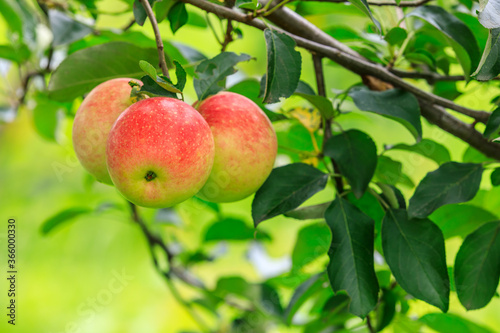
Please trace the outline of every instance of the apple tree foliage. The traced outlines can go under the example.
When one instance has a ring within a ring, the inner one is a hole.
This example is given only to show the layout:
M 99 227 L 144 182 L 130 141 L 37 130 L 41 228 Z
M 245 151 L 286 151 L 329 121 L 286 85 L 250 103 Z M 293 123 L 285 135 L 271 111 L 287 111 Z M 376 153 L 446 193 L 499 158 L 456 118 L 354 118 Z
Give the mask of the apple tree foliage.
M 207 242 L 245 241 L 249 244 L 273 241 L 260 224 L 273 224 L 273 218 L 281 215 L 290 224 L 302 224 L 295 241 L 288 272 L 252 283 L 243 276 L 221 277 L 213 287 L 189 272 L 191 266 L 217 260 L 216 256 L 200 251 L 173 251 L 151 228 L 132 205 L 132 219 L 139 223 L 151 246 L 155 264 L 167 280 L 173 279 L 193 286 L 199 295 L 183 302 L 211 312 L 213 317 L 226 316 L 235 331 L 263 332 L 290 325 L 304 332 L 373 332 L 385 330 L 416 332 L 425 325 L 439 332 L 492 332 L 463 316 L 448 313 L 451 295 L 455 295 L 466 310 L 481 309 L 497 297 L 500 272 L 500 224 L 495 187 L 500 185 L 500 145 L 494 142 L 500 129 L 500 94 L 498 88 L 500 19 L 494 9 L 500 7 L 500 1 L 353 0 L 289 1 L 225 0 L 148 0 L 159 25 L 175 33 L 189 25 L 212 30 L 222 52 L 208 55 L 196 45 L 194 33 L 190 45 L 163 37 L 164 54 L 172 79 L 160 71 L 157 44 L 144 30 L 151 23 L 144 5 L 138 0 L 122 0 L 132 23 L 121 29 L 98 28 L 100 0 L 56 1 L 0 0 L 0 12 L 8 27 L 8 44 L 0 45 L 1 61 L 21 73 L 19 98 L 0 106 L 5 115 L 24 103 L 31 106 L 36 130 L 46 139 L 55 141 L 60 117 L 72 118 L 81 97 L 101 82 L 122 76 L 142 79 L 141 94 L 185 99 L 185 87 L 193 88 L 192 101 L 201 100 L 222 90 L 237 92 L 257 102 L 276 127 L 279 141 L 279 163 L 253 198 L 248 217 L 253 219 L 254 229 L 241 220 L 223 214 L 222 205 L 191 199 L 219 216 L 202 237 Z M 43 235 L 84 214 L 97 214 L 112 207 L 76 207 L 56 213 L 41 225 Z M 266 54 L 245 54 L 231 48 L 231 43 L 260 28 Z M 340 66 L 357 78 L 344 90 L 331 89 L 344 74 L 327 74 L 327 69 Z M 382 116 L 395 134 L 380 140 L 364 119 L 375 121 Z M 233 76 L 242 64 L 263 56 L 259 76 L 247 76 L 241 69 L 236 83 Z M 156 220 L 175 224 L 182 223 L 175 207 L 157 210 Z M 420 317 L 411 316 L 411 305 L 421 301 L 431 304 L 434 310 Z M 154 250 L 158 246 L 167 254 L 168 268 L 162 268 Z M 447 251 L 447 239 L 460 239 L 458 253 Z M 336 17 L 353 17 L 354 25 L 336 24 Z M 42 28 L 51 32 L 51 42 L 41 42 Z M 465 154 L 453 148 L 462 140 L 466 145 Z M 411 159 L 424 159 L 423 172 Z M 209 325 L 203 331 L 219 332 L 217 325 Z M 330 199 L 323 202 L 313 201 L 322 193 Z M 477 90 L 490 92 L 477 101 Z M 230 307 L 232 312 L 222 312 L 221 307 Z

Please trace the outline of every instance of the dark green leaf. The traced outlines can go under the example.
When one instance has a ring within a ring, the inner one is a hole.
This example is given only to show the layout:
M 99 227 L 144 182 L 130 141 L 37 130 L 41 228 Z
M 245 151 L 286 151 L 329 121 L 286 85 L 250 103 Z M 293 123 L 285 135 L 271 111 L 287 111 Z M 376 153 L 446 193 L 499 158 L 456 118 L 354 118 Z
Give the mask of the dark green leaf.
M 500 37 L 500 28 L 497 28 L 489 30 L 489 36 L 480 62 L 476 70 L 472 75 L 476 80 L 481 81 L 487 81 L 492 79 L 497 76 L 500 72 L 500 43 L 498 42 Z
M 151 64 L 146 61 L 140 59 L 139 64 L 139 65 L 144 72 L 153 80 L 155 81 L 155 83 L 164 89 L 172 93 L 181 93 L 181 89 L 180 91 L 175 85 L 173 85 L 170 79 L 161 75 L 161 76 L 157 74 L 156 70 Z M 184 85 L 185 83 L 185 72 L 184 74 Z
M 295 50 L 296 43 L 292 38 L 285 34 L 271 29 L 267 29 L 264 31 L 267 48 L 267 61 L 266 82 L 263 103 L 269 104 L 278 102 L 282 97 L 287 98 L 293 94 L 297 88 L 301 72 L 301 56 L 299 52 Z
M 252 215 L 254 222 L 255 227 L 262 221 L 287 212 L 297 207 L 313 195 L 324 188 L 328 179 L 328 175 L 309 165 L 301 163 L 296 163 L 276 168 L 275 168 L 261 187 L 256 193 L 252 205 Z
M 378 332 L 382 330 L 390 324 L 393 319 L 396 312 L 396 308 L 397 296 L 392 290 L 388 289 L 383 289 L 382 292 L 381 300 L 377 314 L 377 318 L 378 318 L 377 322 L 376 331 Z
M 491 183 L 493 186 L 497 186 L 500 185 L 500 168 L 495 168 L 491 174 L 490 179 L 491 177 Z
M 434 331 L 440 333 L 448 333 L 452 332 L 455 333 L 493 333 L 492 331 L 484 327 L 478 325 L 474 323 L 463 318 L 453 314 L 437 313 L 428 313 L 420 318 L 419 321 L 423 323 L 429 327 Z
M 94 30 L 92 28 L 69 17 L 65 14 L 57 10 L 49 10 L 48 16 L 51 29 L 53 36 L 53 45 L 56 46 L 68 44 L 77 40 L 81 39 L 92 32 Z
M 411 218 L 415 217 L 424 218 L 440 207 L 447 204 L 466 202 L 472 199 L 478 191 L 481 180 L 483 169 L 481 164 L 467 163 L 447 162 L 434 171 L 427 174 L 417 187 L 414 194 L 409 203 L 408 213 Z
M 500 107 L 497 107 L 491 114 L 486 125 L 486 127 L 484 131 L 484 137 L 489 138 L 493 135 L 497 134 L 499 129 L 500 129 Z
M 456 257 L 455 264 L 455 281 L 458 297 L 463 306 L 468 310 L 478 309 L 487 305 L 495 293 L 499 282 L 500 274 L 500 222 L 496 221 L 484 225 L 466 237 Z
M 327 210 L 325 214 L 326 221 L 332 232 L 332 243 L 328 253 L 330 260 L 327 270 L 331 285 L 335 292 L 345 289 L 351 300 L 348 311 L 363 318 L 377 305 L 379 285 L 375 274 L 373 257 L 374 253 L 374 223 L 372 219 L 364 214 L 357 208 L 344 199 L 338 197 Z
M 179 90 L 182 92 L 184 89 L 186 82 L 186 76 L 187 76 L 186 72 L 182 66 L 178 61 L 174 60 L 173 62 L 175 66 L 176 70 L 176 74 L 177 82 L 174 86 Z
M 468 27 L 464 23 L 441 7 L 437 6 L 421 6 L 411 12 L 408 16 L 416 16 L 428 22 L 444 34 L 447 38 L 450 44 L 454 50 L 466 76 L 470 75 L 472 71 L 478 65 L 480 54 L 477 42 L 474 36 Z
M 211 59 L 204 60 L 197 65 L 196 72 L 199 77 L 194 79 L 194 87 L 200 102 L 209 96 L 217 93 L 225 88 L 219 83 L 222 81 L 228 76 L 236 72 L 234 66 L 241 61 L 247 61 L 252 58 L 248 55 L 244 54 L 238 55 L 231 52 L 224 52 Z
M 451 205 L 443 206 L 431 214 L 429 218 L 439 226 L 443 233 L 445 239 L 457 236 L 464 238 L 470 233 L 485 223 L 497 219 L 497 216 L 481 207 L 475 206 L 468 204 L 455 204 Z
M 398 45 L 400 46 L 407 37 L 407 33 L 405 29 L 399 27 L 395 27 L 390 30 L 387 33 L 384 38 L 390 45 Z
M 418 142 L 422 136 L 422 131 L 420 119 L 420 110 L 418 102 L 414 95 L 403 90 L 397 89 L 386 90 L 382 92 L 372 91 L 365 89 L 351 89 L 349 95 L 360 110 L 372 112 L 376 113 L 388 118 L 399 122 L 403 125 L 410 131 Z
M 173 34 L 188 22 L 188 13 L 184 2 L 179 1 L 175 3 L 170 8 L 167 16 L 170 23 L 170 26 Z
M 267 233 L 248 227 L 245 222 L 238 219 L 232 218 L 226 218 L 216 222 L 209 227 L 205 233 L 205 241 L 233 240 L 241 240 L 264 239 L 271 239 Z
M 323 118 L 327 119 L 331 119 L 333 118 L 335 113 L 332 102 L 327 98 L 322 96 L 316 95 L 312 95 L 300 93 L 295 92 L 294 94 L 303 98 L 310 102 L 311 104 L 317 108 L 323 117 Z
M 405 291 L 417 298 L 437 307 L 446 313 L 449 303 L 449 280 L 445 257 L 444 239 L 440 229 L 431 221 L 427 219 L 409 219 L 405 210 L 388 210 L 382 224 L 382 244 L 385 258 L 396 280 Z
M 41 226 L 40 230 L 43 235 L 46 235 L 50 232 L 55 228 L 81 215 L 87 214 L 93 211 L 92 209 L 85 207 L 74 207 L 72 208 L 66 209 L 58 213 L 44 221 Z
M 311 206 L 306 206 L 297 208 L 286 213 L 284 215 L 288 217 L 294 218 L 299 220 L 320 219 L 324 218 L 324 214 L 327 208 L 332 202 L 328 202 Z
M 433 88 L 432 92 L 436 95 L 443 97 L 450 100 L 454 100 L 463 93 L 457 89 L 457 82 L 441 81 L 437 81 L 439 82 L 435 82 Z
M 125 77 L 137 78 L 142 76 L 143 72 L 138 65 L 138 59 L 142 59 L 154 64 L 157 59 L 157 53 L 156 49 L 143 49 L 128 43 L 120 42 L 113 42 L 105 44 L 98 45 L 78 51 L 68 56 L 53 73 L 49 85 L 49 97 L 57 101 L 70 101 L 77 97 L 82 95 L 101 83 L 108 80 L 116 78 Z
M 297 287 L 286 309 L 285 308 L 284 316 L 287 324 L 291 323 L 294 316 L 303 304 L 312 296 L 324 289 L 324 285 L 327 280 L 325 274 L 318 274 L 313 276 L 309 279 Z
M 167 16 L 168 12 L 172 6 L 175 2 L 174 0 L 160 0 L 162 1 L 157 1 L 154 6 L 155 16 L 156 18 L 158 23 L 162 22 Z
M 143 26 L 147 17 L 147 14 L 140 0 L 135 0 L 133 4 L 133 12 L 135 20 L 138 25 Z M 150 2 L 151 7 L 153 7 L 153 3 L 157 0 L 148 0 L 149 4 Z
M 316 94 L 313 88 L 307 83 L 305 81 L 299 80 L 297 87 L 294 93 L 297 94 L 316 95 Z M 264 92 L 265 86 L 265 85 L 264 85 L 263 90 Z M 265 80 L 262 81 L 265 83 Z
M 387 147 L 387 149 L 396 150 L 403 150 L 413 152 L 421 155 L 433 160 L 438 164 L 442 164 L 451 160 L 450 154 L 447 148 L 443 145 L 429 139 L 422 139 L 421 141 L 413 145 L 399 144 L 392 146 Z
M 144 76 L 140 79 L 143 83 L 139 91 L 151 97 L 164 97 L 177 98 L 177 94 L 173 92 L 169 91 L 165 89 L 149 76 Z
M 297 271 L 319 257 L 327 253 L 331 242 L 331 233 L 327 225 L 323 223 L 316 223 L 305 227 L 300 230 L 297 236 L 297 239 L 292 254 L 292 272 Z
M 265 310 L 269 313 L 273 315 L 281 318 L 284 312 L 284 310 L 280 300 L 280 296 L 278 292 L 270 285 L 266 283 L 260 284 L 260 295 L 259 300 Z
M 374 142 L 367 134 L 357 130 L 349 130 L 338 135 L 331 137 L 325 145 L 324 150 L 324 154 L 334 159 L 339 166 L 340 172 L 349 182 L 356 197 L 360 198 L 367 188 L 369 183 L 375 172 L 377 160 L 377 150 Z
M 266 108 L 262 101 L 259 97 L 260 86 L 259 82 L 255 79 L 246 79 L 230 87 L 227 91 L 234 92 L 242 95 L 250 99 L 260 107 L 272 122 L 281 120 L 288 119 L 287 117 L 282 114 L 274 112 Z
M 410 178 L 402 173 L 402 163 L 394 160 L 384 155 L 378 157 L 377 165 L 374 178 L 378 181 L 390 185 L 403 184 L 409 187 L 414 187 L 414 185 Z
M 369 16 L 375 25 L 377 27 L 378 31 L 382 31 L 380 24 L 373 16 L 368 4 L 367 0 L 349 0 L 350 4 L 351 3 L 359 9 L 368 16 Z

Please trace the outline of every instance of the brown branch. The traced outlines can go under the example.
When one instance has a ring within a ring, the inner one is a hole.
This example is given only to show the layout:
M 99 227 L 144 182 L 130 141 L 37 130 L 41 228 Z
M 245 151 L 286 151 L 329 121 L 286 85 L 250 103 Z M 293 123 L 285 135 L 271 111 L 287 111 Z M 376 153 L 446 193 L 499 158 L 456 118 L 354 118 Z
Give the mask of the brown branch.
M 345 45 L 337 41 L 328 35 L 329 46 L 315 40 L 325 39 L 324 35 L 319 33 L 320 29 L 316 27 L 296 13 L 288 15 L 290 11 L 288 8 L 281 8 L 268 17 L 272 22 L 276 23 L 275 15 L 280 16 L 286 11 L 283 19 L 288 20 L 287 27 L 306 36 L 312 36 L 313 41 L 282 29 L 275 29 L 285 33 L 296 41 L 297 45 L 304 48 L 329 58 L 351 71 L 360 75 L 371 75 L 413 94 L 425 104 L 426 112 L 422 111 L 422 115 L 432 122 L 434 118 L 448 120 L 435 123 L 444 130 L 460 138 L 488 156 L 500 160 L 500 152 L 499 145 L 485 140 L 482 135 L 469 125 L 446 113 L 443 107 L 468 115 L 481 122 L 486 122 L 489 117 L 488 112 L 472 110 L 456 104 L 451 101 L 422 90 L 401 79 L 380 65 L 372 63 L 350 53 L 344 52 Z M 211 12 L 221 17 L 244 23 L 262 30 L 267 28 L 266 24 L 260 20 L 254 18 L 250 15 L 242 14 L 231 9 L 203 0 L 182 0 L 206 11 Z M 332 46 L 337 43 L 344 47 Z M 456 129 L 452 126 L 460 124 Z M 432 116 L 431 112 L 437 113 Z M 336 42 L 332 43 L 332 39 Z
M 313 53 L 313 62 L 316 79 L 318 95 L 321 96 L 326 97 L 326 92 L 322 59 L 323 57 Z M 330 158 L 334 171 L 334 173 L 337 175 L 333 177 L 338 194 L 342 194 L 344 192 L 344 188 L 341 173 L 338 165 L 334 159 Z M 324 127 L 323 144 L 322 151 L 324 151 L 325 144 L 332 136 L 332 132 L 331 128 L 332 122 L 330 118 L 325 119 Z
M 222 52 L 226 51 L 227 47 L 233 40 L 232 34 L 233 30 L 232 20 L 228 19 L 227 21 L 227 25 L 226 32 L 224 38 L 224 40 L 221 45 L 221 52 Z
M 166 62 L 163 43 L 161 37 L 157 21 L 155 16 L 149 3 L 149 1 L 145 0 L 139 0 L 144 8 L 153 28 L 155 36 L 157 46 L 159 61 L 160 68 L 164 76 L 170 78 L 167 67 Z
M 431 84 L 435 82 L 442 81 L 464 81 L 466 78 L 462 75 L 440 75 L 436 73 L 430 72 L 411 72 L 403 71 L 398 69 L 390 68 L 390 72 L 401 78 L 421 79 L 425 79 L 427 81 Z M 500 77 L 496 77 L 491 80 L 500 80 Z
M 394 1 L 368 1 L 369 6 L 388 6 L 409 7 L 415 7 L 422 6 L 433 0 L 416 0 L 414 1 L 401 1 L 398 6 L 398 4 Z M 301 1 L 321 2 L 342 3 L 346 3 L 349 1 L 347 0 L 303 0 Z

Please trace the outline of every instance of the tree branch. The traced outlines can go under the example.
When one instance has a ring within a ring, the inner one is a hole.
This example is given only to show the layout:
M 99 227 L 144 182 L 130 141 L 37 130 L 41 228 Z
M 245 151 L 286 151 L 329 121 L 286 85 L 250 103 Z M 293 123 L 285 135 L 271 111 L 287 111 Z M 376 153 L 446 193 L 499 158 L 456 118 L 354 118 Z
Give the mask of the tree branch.
M 424 79 L 431 84 L 438 81 L 464 81 L 466 78 L 462 75 L 452 75 L 448 76 L 444 75 L 440 75 L 436 73 L 430 72 L 410 72 L 404 71 L 397 69 L 391 68 L 389 71 L 397 76 L 401 78 Z M 491 80 L 500 80 L 500 77 L 496 77 Z
M 157 46 L 159 61 L 160 68 L 164 76 L 170 78 L 167 67 L 166 62 L 163 43 L 161 37 L 157 21 L 155 16 L 149 3 L 149 1 L 145 0 L 139 0 L 144 8 L 153 28 L 155 36 Z
M 329 58 L 351 71 L 360 75 L 371 75 L 414 94 L 425 107 L 427 112 L 422 112 L 422 115 L 431 121 L 438 119 L 445 119 L 446 121 L 435 122 L 440 127 L 446 131 L 460 138 L 488 156 L 500 160 L 500 150 L 498 144 L 492 143 L 483 138 L 474 128 L 447 114 L 443 107 L 448 108 L 471 117 L 477 121 L 485 123 L 491 115 L 487 112 L 473 110 L 456 104 L 451 101 L 422 90 L 403 80 L 380 65 L 372 63 L 357 56 L 344 52 L 346 46 L 329 36 L 329 46 L 294 34 L 278 28 L 276 30 L 286 33 L 296 41 L 297 45 Z M 260 20 L 213 3 L 203 0 L 182 0 L 206 11 L 211 12 L 221 17 L 244 23 L 262 30 L 267 28 L 266 24 Z M 291 11 L 287 8 L 282 8 L 266 18 L 277 24 L 274 17 L 279 16 L 283 20 L 287 20 L 287 27 L 301 33 L 314 39 L 321 39 L 325 38 L 317 30 L 322 31 L 295 13 L 287 15 Z M 341 44 L 343 48 L 332 47 L 331 39 Z M 460 123 L 459 129 L 452 127 Z
M 326 90 L 325 85 L 323 68 L 322 61 L 322 56 L 317 55 L 313 53 L 313 62 L 316 79 L 318 95 L 321 96 L 326 97 Z M 335 186 L 338 193 L 341 194 L 344 192 L 344 188 L 340 170 L 339 169 L 338 165 L 334 159 L 330 158 L 334 171 L 335 176 L 333 178 L 335 182 Z M 324 125 L 324 129 L 323 144 L 322 151 L 324 151 L 324 147 L 327 141 L 331 138 L 332 134 L 331 127 L 332 123 L 331 119 L 325 119 Z
M 405 1 L 401 1 L 398 6 L 398 4 L 394 1 L 389 1 L 368 1 L 369 6 L 388 6 L 409 7 L 416 7 L 424 5 L 433 0 L 425 0 Z M 341 3 L 345 3 L 349 1 L 347 0 L 303 0 L 301 1 L 322 2 Z

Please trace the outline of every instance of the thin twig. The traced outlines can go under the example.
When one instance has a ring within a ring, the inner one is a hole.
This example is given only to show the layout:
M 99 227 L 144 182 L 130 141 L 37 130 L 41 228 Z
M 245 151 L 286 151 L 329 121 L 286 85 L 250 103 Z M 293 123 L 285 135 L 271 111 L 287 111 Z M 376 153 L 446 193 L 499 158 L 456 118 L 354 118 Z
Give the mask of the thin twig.
M 225 35 L 224 40 L 221 45 L 221 52 L 225 52 L 227 48 L 227 47 L 233 40 L 232 34 L 233 30 L 232 20 L 228 19 L 227 22 L 227 26 Z
M 128 24 L 122 28 L 122 31 L 126 31 L 130 29 L 136 22 L 135 18 L 132 18 Z
M 161 37 L 157 21 L 155 16 L 149 3 L 149 1 L 145 0 L 139 0 L 142 4 L 150 21 L 154 31 L 157 46 L 159 61 L 160 68 L 164 76 L 170 79 L 166 62 L 163 43 Z
M 160 274 L 163 275 L 170 290 L 174 298 L 185 307 L 187 311 L 200 328 L 205 331 L 209 331 L 208 326 L 192 307 L 190 303 L 183 299 L 172 280 L 170 275 L 174 275 L 190 285 L 192 281 L 186 281 L 181 273 L 179 276 L 180 269 L 174 269 L 172 264 L 175 255 L 158 235 L 152 233 L 138 213 L 137 206 L 129 201 L 131 212 L 132 220 L 138 224 L 147 240 L 150 251 L 155 267 Z M 161 268 L 159 261 L 154 251 L 156 245 L 161 248 L 166 256 L 169 267 L 165 270 Z M 201 286 L 195 285 L 194 286 L 199 288 Z
M 325 85 L 323 68 L 322 61 L 322 56 L 316 55 L 318 54 L 313 54 L 313 62 L 316 79 L 318 94 L 320 96 L 326 97 L 326 90 Z M 334 159 L 330 157 L 330 160 L 333 166 L 335 176 L 333 177 L 335 182 L 335 186 L 339 194 L 342 194 L 344 191 L 343 181 L 340 175 L 341 173 L 338 165 Z M 331 128 L 332 122 L 329 118 L 325 120 L 324 124 L 324 128 L 323 145 L 322 150 L 323 152 L 326 142 L 332 137 L 332 132 Z
M 373 327 L 371 321 L 371 319 L 369 315 L 367 315 L 366 319 L 367 327 L 370 332 L 371 333 L 375 333 L 376 331 Z
M 466 80 L 465 75 L 441 75 L 436 73 L 430 72 L 409 72 L 397 69 L 391 68 L 390 72 L 401 78 L 424 79 L 428 81 L 428 83 L 432 84 L 439 81 L 462 81 Z M 500 80 L 500 77 L 496 77 L 491 80 Z

